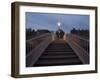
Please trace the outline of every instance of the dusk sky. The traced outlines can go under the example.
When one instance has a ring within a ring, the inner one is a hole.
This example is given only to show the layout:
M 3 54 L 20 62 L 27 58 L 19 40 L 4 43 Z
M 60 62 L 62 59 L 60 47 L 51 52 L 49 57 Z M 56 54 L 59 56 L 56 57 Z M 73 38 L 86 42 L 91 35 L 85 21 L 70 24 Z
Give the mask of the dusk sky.
M 79 29 L 89 29 L 89 15 L 82 15 L 68 14 L 58 14 L 44 13 L 40 13 L 26 12 L 25 17 L 26 15 L 26 28 L 31 28 L 36 30 L 39 29 L 47 29 L 52 31 L 56 31 L 58 29 L 57 26 L 57 22 L 60 22 L 61 23 L 61 27 L 63 31 L 68 32 L 74 28 Z

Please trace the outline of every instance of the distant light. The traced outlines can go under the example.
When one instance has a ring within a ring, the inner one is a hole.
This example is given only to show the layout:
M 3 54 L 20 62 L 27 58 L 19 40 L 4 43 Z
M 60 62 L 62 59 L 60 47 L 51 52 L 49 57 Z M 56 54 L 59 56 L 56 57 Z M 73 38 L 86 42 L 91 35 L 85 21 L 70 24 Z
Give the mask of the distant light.
M 56 24 L 59 26 L 62 24 L 59 22 Z
M 34 30 L 37 31 L 37 29 Z

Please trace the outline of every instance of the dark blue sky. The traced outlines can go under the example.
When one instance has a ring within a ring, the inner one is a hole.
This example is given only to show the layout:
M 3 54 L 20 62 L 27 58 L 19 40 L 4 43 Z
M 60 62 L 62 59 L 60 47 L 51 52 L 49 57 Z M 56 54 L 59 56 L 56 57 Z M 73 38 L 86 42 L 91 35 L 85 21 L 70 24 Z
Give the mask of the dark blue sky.
M 61 24 L 61 28 L 66 32 L 70 32 L 70 30 L 74 28 L 79 29 L 89 29 L 89 15 L 82 15 L 68 14 L 58 14 L 44 13 L 40 13 L 26 12 L 25 17 L 26 15 L 26 28 L 31 28 L 36 30 L 39 29 L 46 29 L 54 31 L 58 30 L 57 29 L 57 22 L 59 21 Z

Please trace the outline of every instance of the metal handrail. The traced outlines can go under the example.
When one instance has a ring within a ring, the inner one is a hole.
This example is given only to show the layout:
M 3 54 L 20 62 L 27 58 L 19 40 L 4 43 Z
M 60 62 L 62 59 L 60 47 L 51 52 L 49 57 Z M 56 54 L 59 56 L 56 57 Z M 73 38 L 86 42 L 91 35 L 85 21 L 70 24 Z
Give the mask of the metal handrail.
M 46 33 L 44 34 L 31 39 L 25 41 L 28 42 L 38 39 L 39 38 L 41 38 L 52 34 L 50 33 Z
M 71 34 L 67 34 L 67 41 L 68 43 L 72 48 L 79 58 L 84 64 L 89 64 L 89 40 L 87 40 L 79 36 Z
M 82 40 L 89 42 L 89 40 L 79 36 L 74 34 L 70 34 Z
M 89 53 L 89 40 L 83 38 L 77 35 L 71 34 L 67 34 L 68 37 L 76 43 L 85 50 Z
M 31 39 L 26 41 L 26 54 L 28 54 L 31 50 L 32 52 L 32 48 L 33 49 L 37 46 L 47 38 L 51 36 L 51 33 L 48 33 L 41 35 Z

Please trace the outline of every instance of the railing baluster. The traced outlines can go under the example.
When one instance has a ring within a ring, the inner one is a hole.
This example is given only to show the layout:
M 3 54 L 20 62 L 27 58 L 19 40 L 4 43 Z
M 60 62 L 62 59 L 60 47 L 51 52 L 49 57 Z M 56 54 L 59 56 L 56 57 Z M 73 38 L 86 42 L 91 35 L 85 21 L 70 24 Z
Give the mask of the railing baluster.
M 38 36 L 29 40 L 26 40 L 26 54 L 28 54 L 31 50 L 32 52 L 32 49 L 43 41 L 50 36 L 53 37 L 51 35 L 53 34 L 49 33 L 46 33 L 46 34 Z
M 68 38 L 70 38 L 70 40 L 74 41 L 76 43 L 86 51 L 89 53 L 89 40 L 83 38 L 79 36 L 72 34 L 68 34 Z

